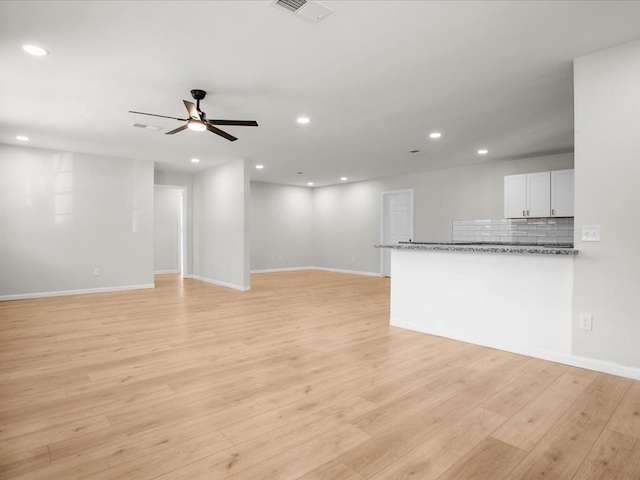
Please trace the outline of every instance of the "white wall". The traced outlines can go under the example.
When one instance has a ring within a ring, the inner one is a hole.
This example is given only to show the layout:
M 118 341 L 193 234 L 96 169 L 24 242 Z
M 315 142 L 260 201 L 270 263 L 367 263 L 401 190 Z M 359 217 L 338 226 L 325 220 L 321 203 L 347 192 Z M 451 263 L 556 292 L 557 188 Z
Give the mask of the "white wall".
M 251 270 L 256 271 L 308 267 L 313 266 L 312 223 L 312 210 L 313 190 L 306 187 L 289 186 L 256 182 L 251 182 Z
M 408 175 L 314 189 L 314 223 L 313 232 L 315 257 L 314 264 L 319 267 L 342 269 L 376 273 L 380 273 L 380 250 L 372 248 L 380 242 L 381 193 L 386 191 L 414 189 L 414 241 L 451 241 L 453 219 L 470 218 L 503 218 L 503 179 L 506 175 L 573 168 L 573 154 L 557 155 L 487 164 L 476 166 Z
M 640 40 L 579 59 L 575 63 L 575 136 L 576 172 L 575 177 L 576 245 L 580 251 L 575 264 L 573 353 L 578 355 L 640 368 L 640 222 L 640 70 Z M 601 225 L 601 241 L 594 243 L 580 241 L 581 225 Z M 593 331 L 577 330 L 577 319 L 580 312 L 593 313 Z
M 249 224 L 250 192 L 248 162 L 244 160 L 236 160 L 207 170 L 194 175 L 193 186 L 193 277 L 205 281 L 242 290 L 250 289 L 249 270 Z
M 154 185 L 154 273 L 177 273 L 181 271 L 180 245 L 181 241 L 182 199 L 182 188 L 159 185 Z
M 151 162 L 4 145 L 0 145 L 0 273 L 0 299 L 20 298 L 88 291 L 99 291 L 153 286 L 153 166 Z M 94 268 L 100 268 L 100 276 L 94 276 Z

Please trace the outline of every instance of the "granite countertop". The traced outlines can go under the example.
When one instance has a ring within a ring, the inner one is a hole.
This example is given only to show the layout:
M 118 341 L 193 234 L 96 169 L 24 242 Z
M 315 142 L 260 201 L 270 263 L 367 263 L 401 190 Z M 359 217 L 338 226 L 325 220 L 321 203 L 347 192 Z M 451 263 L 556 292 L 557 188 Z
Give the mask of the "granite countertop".
M 404 250 L 420 250 L 441 251 L 464 252 L 477 252 L 500 253 L 554 255 L 576 255 L 579 251 L 574 249 L 572 244 L 534 244 L 512 243 L 450 243 L 428 242 L 402 242 L 397 245 L 375 245 L 375 248 L 384 248 Z

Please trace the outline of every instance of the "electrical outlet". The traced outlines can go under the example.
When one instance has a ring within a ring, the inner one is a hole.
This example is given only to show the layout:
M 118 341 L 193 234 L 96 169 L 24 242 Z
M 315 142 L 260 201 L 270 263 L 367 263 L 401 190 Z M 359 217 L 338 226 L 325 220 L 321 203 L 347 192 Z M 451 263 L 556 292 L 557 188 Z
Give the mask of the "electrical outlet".
M 95 267 L 94 270 L 94 276 L 96 276 L 97 277 L 101 275 L 101 269 L 99 267 Z
M 582 313 L 579 317 L 579 328 L 582 329 L 588 330 L 592 330 L 592 314 L 588 314 Z

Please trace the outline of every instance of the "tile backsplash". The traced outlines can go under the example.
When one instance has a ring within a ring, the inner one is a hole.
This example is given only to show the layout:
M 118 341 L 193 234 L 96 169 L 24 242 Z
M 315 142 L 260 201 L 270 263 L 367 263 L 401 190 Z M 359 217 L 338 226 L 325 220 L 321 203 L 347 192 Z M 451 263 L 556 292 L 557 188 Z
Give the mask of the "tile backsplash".
M 534 243 L 557 244 L 573 244 L 574 228 L 574 218 L 528 218 L 526 219 L 468 219 L 452 220 L 452 242 L 477 243 Z

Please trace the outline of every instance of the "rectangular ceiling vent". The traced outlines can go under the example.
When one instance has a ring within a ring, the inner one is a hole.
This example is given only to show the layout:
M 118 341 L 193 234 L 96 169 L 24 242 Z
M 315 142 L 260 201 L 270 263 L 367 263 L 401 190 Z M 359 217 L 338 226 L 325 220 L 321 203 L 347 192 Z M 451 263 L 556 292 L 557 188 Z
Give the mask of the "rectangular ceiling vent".
M 130 126 L 137 128 L 147 129 L 155 131 L 158 131 L 162 129 L 162 127 L 157 126 L 138 123 L 134 123 Z
M 272 0 L 271 5 L 283 8 L 292 13 L 296 16 L 308 22 L 315 24 L 325 18 L 333 12 L 333 10 L 315 1 L 309 0 Z

